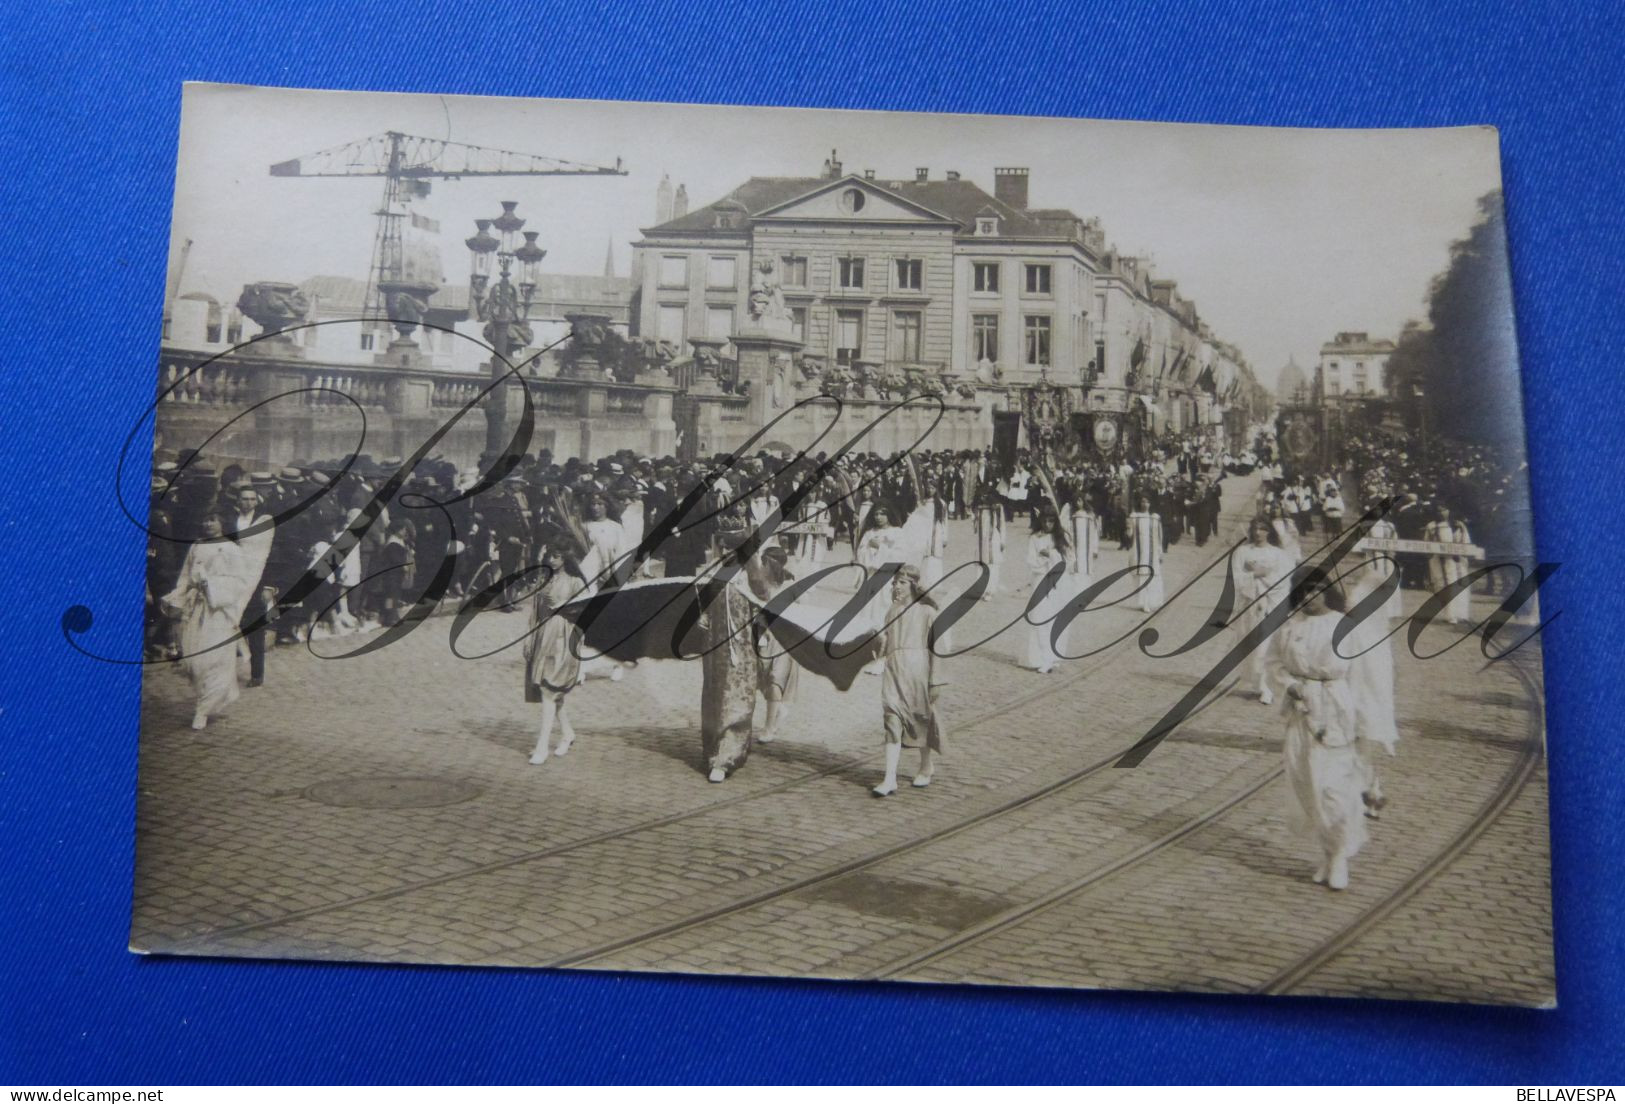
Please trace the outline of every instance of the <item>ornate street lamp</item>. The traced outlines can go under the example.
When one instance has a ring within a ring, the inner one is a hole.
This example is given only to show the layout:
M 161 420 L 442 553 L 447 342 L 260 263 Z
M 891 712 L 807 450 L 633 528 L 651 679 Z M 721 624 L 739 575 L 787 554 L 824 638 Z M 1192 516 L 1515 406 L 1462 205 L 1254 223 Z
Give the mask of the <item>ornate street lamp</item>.
M 536 244 L 537 232 L 524 232 L 522 246 L 517 240 L 526 221 L 515 214 L 516 201 L 502 201 L 503 213 L 495 219 L 476 219 L 477 233 L 465 240 L 471 258 L 470 307 L 472 317 L 486 324 L 482 335 L 495 351 L 491 361 L 492 388 L 487 405 L 487 453 L 499 453 L 506 444 L 506 386 L 503 382 L 515 351 L 529 345 L 534 337 L 527 320 L 537 284 L 540 264 L 547 252 Z M 511 279 L 516 261 L 519 267 L 517 288 Z M 493 260 L 496 268 L 496 282 L 491 284 Z

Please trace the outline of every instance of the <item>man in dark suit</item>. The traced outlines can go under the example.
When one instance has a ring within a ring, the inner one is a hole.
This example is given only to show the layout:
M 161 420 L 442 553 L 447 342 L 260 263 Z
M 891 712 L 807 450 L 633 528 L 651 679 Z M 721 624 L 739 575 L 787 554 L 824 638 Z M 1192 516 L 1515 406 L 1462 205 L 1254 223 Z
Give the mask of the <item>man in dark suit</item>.
M 267 585 L 264 574 L 266 559 L 273 542 L 274 528 L 269 517 L 259 514 L 260 494 L 250 482 L 237 483 L 234 499 L 236 509 L 229 526 L 235 542 L 249 550 L 253 561 L 257 561 L 257 581 L 242 615 L 239 627 L 248 646 L 250 657 L 250 678 L 246 686 L 252 688 L 263 685 L 265 669 L 266 635 L 270 611 L 275 605 L 276 589 Z

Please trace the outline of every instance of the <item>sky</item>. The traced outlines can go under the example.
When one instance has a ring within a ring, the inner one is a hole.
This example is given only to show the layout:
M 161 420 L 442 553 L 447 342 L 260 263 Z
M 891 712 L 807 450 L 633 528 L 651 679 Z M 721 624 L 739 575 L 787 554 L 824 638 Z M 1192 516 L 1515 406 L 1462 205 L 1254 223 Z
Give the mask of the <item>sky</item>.
M 1406 320 L 1425 317 L 1425 291 L 1476 216 L 1477 197 L 1500 186 L 1498 138 L 1494 129 L 1318 130 L 1013 117 L 286 90 L 192 84 L 185 91 L 171 241 L 172 272 L 185 239 L 193 242 L 178 289 L 233 300 L 245 282 L 367 275 L 382 179 L 272 178 L 268 166 L 388 130 L 598 164 L 624 163 L 625 177 L 525 177 L 439 181 L 413 209 L 440 221 L 446 279 L 466 282 L 469 264 L 462 240 L 510 199 L 549 252 L 543 266 L 550 272 L 599 274 L 610 246 L 618 275 L 629 273 L 632 241 L 654 221 L 656 190 L 663 173 L 687 188 L 691 210 L 717 200 L 750 176 L 816 176 L 833 148 L 850 173 L 874 168 L 878 177 L 912 179 L 916 167 L 959 171 L 991 192 L 994 166 L 1029 167 L 1031 207 L 1063 207 L 1102 220 L 1108 240 L 1124 252 L 1152 257 L 1159 277 L 1174 279 L 1218 336 L 1237 345 L 1269 387 L 1290 356 L 1309 368 L 1321 344 L 1343 330 L 1395 338 Z

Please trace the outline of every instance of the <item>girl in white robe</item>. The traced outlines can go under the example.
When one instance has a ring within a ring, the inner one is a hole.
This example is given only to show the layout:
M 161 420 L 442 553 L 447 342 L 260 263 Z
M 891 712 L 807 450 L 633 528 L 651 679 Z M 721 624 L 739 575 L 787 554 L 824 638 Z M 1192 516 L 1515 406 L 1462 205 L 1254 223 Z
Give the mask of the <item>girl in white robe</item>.
M 936 494 L 934 485 L 926 483 L 920 504 L 909 516 L 904 526 L 905 534 L 904 543 L 909 553 L 904 558 L 916 563 L 920 570 L 922 586 L 928 589 L 937 584 L 943 577 L 948 535 L 946 502 Z M 952 651 L 951 629 L 940 636 L 936 646 L 940 652 Z
M 1136 582 L 1140 587 L 1135 596 L 1137 607 L 1141 612 L 1156 612 L 1164 602 L 1163 561 L 1163 528 L 1160 516 L 1151 510 L 1149 500 L 1141 497 L 1138 510 L 1130 515 L 1128 521 Z
M 1367 593 L 1395 575 L 1399 569 L 1397 558 L 1387 552 L 1366 552 L 1368 562 L 1365 569 L 1373 574 Z M 1403 616 L 1403 603 L 1400 586 L 1395 585 L 1379 616 L 1390 621 Z M 1368 532 L 1367 537 L 1384 540 L 1398 539 L 1398 532 L 1393 523 L 1384 517 L 1374 523 Z
M 1428 558 L 1428 584 L 1431 591 L 1437 593 L 1461 579 L 1468 571 L 1468 559 L 1463 555 L 1433 555 Z M 1440 505 L 1437 511 L 1437 518 L 1426 527 L 1422 538 L 1427 541 L 1466 544 L 1472 543 L 1466 525 L 1459 521 L 1453 521 L 1449 509 Z M 1445 620 L 1452 625 L 1471 622 L 1470 591 L 1464 590 L 1449 601 L 1444 612 Z
M 1276 586 L 1291 576 L 1295 564 L 1281 548 L 1274 530 L 1264 519 L 1255 519 L 1249 527 L 1249 542 L 1235 552 L 1233 571 L 1237 592 L 1237 601 L 1243 611 L 1238 620 L 1238 639 L 1255 630 L 1284 595 Z M 1267 674 L 1268 640 L 1256 647 L 1247 657 L 1244 676 L 1246 683 L 1256 689 L 1261 703 L 1267 705 L 1274 701 Z
M 1283 690 L 1285 725 L 1283 752 L 1288 795 L 1288 825 L 1293 835 L 1314 853 L 1318 864 L 1312 879 L 1339 891 L 1349 884 L 1349 863 L 1366 841 L 1362 796 L 1364 774 L 1355 745 L 1357 722 L 1349 681 L 1350 661 L 1341 657 L 1331 643 L 1345 602 L 1321 575 L 1302 573 L 1293 581 L 1293 599 L 1299 610 L 1275 633 L 1270 654 L 1270 672 Z
M 1395 704 L 1395 674 L 1390 621 L 1383 610 L 1378 610 L 1347 635 L 1339 647 L 1343 654 L 1352 657 L 1349 679 L 1355 714 L 1356 750 L 1362 770 L 1362 797 L 1368 818 L 1377 819 L 1387 800 L 1382 789 L 1377 764 L 1381 757 L 1395 755 L 1398 738 Z M 1351 609 L 1386 580 L 1385 568 L 1380 563 L 1364 570 L 1348 596 Z
M 1061 513 L 1061 529 L 1066 538 L 1068 570 L 1061 583 L 1065 594 L 1060 609 L 1092 585 L 1093 562 L 1099 556 L 1100 542 L 1100 519 L 1084 504 L 1069 504 L 1063 507 Z M 1069 641 L 1072 625 L 1069 625 L 1055 648 L 1059 653 L 1070 652 Z
M 876 504 L 869 513 L 872 526 L 857 542 L 856 560 L 866 571 L 865 579 L 871 578 L 888 564 L 906 562 L 904 551 L 905 534 L 902 529 L 891 524 L 891 513 L 887 506 Z M 863 623 L 868 628 L 878 629 L 884 625 L 886 614 L 892 602 L 888 589 L 882 588 L 873 594 L 865 608 Z M 877 659 L 865 668 L 865 673 L 879 675 L 884 668 L 883 660 Z
M 210 718 L 240 697 L 235 648 L 227 642 L 240 635 L 240 620 L 257 583 L 260 570 L 251 563 L 252 557 L 235 542 L 220 540 L 224 528 L 218 516 L 210 515 L 203 521 L 204 540 L 190 546 L 174 589 L 160 600 L 164 609 L 178 619 L 179 665 L 191 683 L 196 700 L 192 728 L 203 729 Z
M 1065 572 L 1041 602 L 1024 617 L 1022 653 L 1019 660 L 1020 666 L 1045 674 L 1051 673 L 1058 658 L 1052 639 L 1052 621 L 1069 599 L 1066 589 Z M 1032 587 L 1035 593 L 1054 568 L 1066 565 L 1065 541 L 1053 514 L 1040 514 L 1040 529 L 1033 533 L 1027 547 L 1027 563 Z
M 1001 504 L 990 493 L 984 493 L 978 500 L 974 509 L 975 532 L 977 543 L 976 560 L 987 567 L 988 578 L 982 600 L 989 600 L 1000 591 L 1000 573 L 1005 551 L 1005 531 Z

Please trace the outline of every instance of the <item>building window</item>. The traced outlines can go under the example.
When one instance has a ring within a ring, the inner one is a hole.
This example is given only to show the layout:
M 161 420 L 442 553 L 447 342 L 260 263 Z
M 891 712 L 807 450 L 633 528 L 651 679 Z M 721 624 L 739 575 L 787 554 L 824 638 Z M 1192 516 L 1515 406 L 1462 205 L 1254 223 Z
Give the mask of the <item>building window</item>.
M 999 358 L 999 314 L 977 314 L 972 316 L 971 353 L 973 362 L 978 363 L 983 361 L 997 362 Z
M 896 266 L 896 290 L 920 291 L 923 286 L 923 261 L 916 259 L 900 259 L 895 262 Z
M 1025 264 L 1025 292 L 1030 295 L 1051 295 L 1051 266 L 1047 264 Z
M 685 341 L 685 320 L 686 310 L 683 305 L 663 304 L 658 307 L 657 335 L 660 340 L 669 341 L 681 347 Z
M 999 292 L 999 279 L 1000 267 L 997 262 L 978 262 L 973 264 L 973 289 L 978 292 L 995 293 Z
M 1107 314 L 1106 306 L 1107 298 L 1104 294 L 1097 294 L 1095 297 L 1095 321 L 1097 325 L 1103 324 L 1106 320 Z
M 789 311 L 791 319 L 791 326 L 792 336 L 795 340 L 805 342 L 806 338 L 807 312 L 807 307 L 791 307 Z
M 226 340 L 228 344 L 236 345 L 242 342 L 243 327 L 241 318 L 234 317 L 227 325 L 226 334 Z M 315 327 L 305 330 L 305 344 L 311 344 L 310 335 L 315 334 Z
M 1029 315 L 1024 318 L 1025 362 L 1028 366 L 1038 367 L 1049 366 L 1051 362 L 1051 317 Z
M 898 311 L 893 314 L 892 336 L 890 358 L 894 361 L 905 363 L 917 363 L 920 359 L 921 349 L 922 313 L 917 311 Z
M 838 287 L 842 289 L 862 289 L 864 285 L 864 258 L 844 257 L 837 260 L 837 277 Z
M 866 197 L 862 190 L 857 188 L 847 188 L 840 197 L 840 203 L 843 210 L 849 213 L 856 213 L 864 208 L 866 201 Z
M 1098 374 L 1103 375 L 1105 371 L 1106 345 L 1104 340 L 1097 340 L 1095 344 L 1095 358 L 1093 364 L 1094 371 Z
M 1363 394 L 1367 391 L 1367 374 L 1365 364 L 1359 364 L 1354 367 L 1353 374 L 1353 388 L 1356 393 Z
M 979 236 L 993 236 L 997 234 L 997 218 L 978 218 L 976 233 Z
M 726 341 L 731 337 L 734 326 L 734 311 L 732 307 L 720 307 L 712 306 L 707 308 L 707 336 L 712 339 L 722 340 Z
M 707 286 L 711 288 L 730 289 L 737 287 L 736 260 L 733 256 L 711 256 L 709 260 L 707 275 Z
M 863 312 L 859 310 L 837 310 L 835 320 L 835 360 L 837 364 L 852 365 L 861 355 L 863 328 Z
M 681 255 L 665 255 L 661 257 L 659 269 L 659 282 L 661 287 L 688 287 L 688 257 Z
M 785 287 L 803 288 L 807 286 L 808 261 L 806 257 L 798 256 L 783 256 L 781 260 L 782 270 L 781 285 Z

